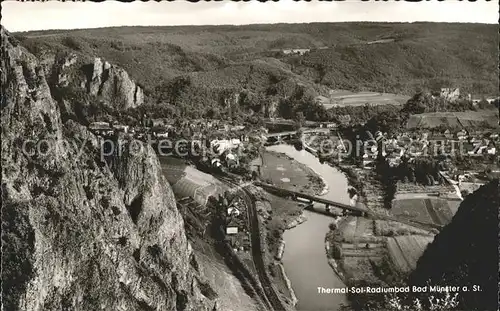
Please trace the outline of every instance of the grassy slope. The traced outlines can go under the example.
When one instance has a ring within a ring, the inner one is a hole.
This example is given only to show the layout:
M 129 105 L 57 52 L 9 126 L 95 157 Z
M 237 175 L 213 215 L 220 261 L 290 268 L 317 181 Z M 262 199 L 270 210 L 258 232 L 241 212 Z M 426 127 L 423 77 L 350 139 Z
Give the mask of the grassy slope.
M 471 24 L 437 24 L 427 23 L 405 24 L 379 23 L 315 23 L 311 24 L 287 24 L 231 26 L 125 27 L 84 30 L 31 32 L 18 34 L 30 38 L 22 42 L 29 47 L 38 47 L 42 41 L 45 46 L 79 50 L 92 55 L 98 55 L 122 66 L 148 91 L 177 75 L 191 73 L 196 87 L 213 89 L 220 86 L 264 92 L 278 79 L 305 84 L 316 93 L 324 93 L 325 89 L 312 85 L 318 81 L 333 88 L 356 89 L 412 94 L 416 87 L 458 86 L 476 94 L 494 94 L 498 92 L 497 63 L 497 28 L 493 25 Z M 304 56 L 279 56 L 273 51 L 284 48 L 314 48 L 327 47 Z M 366 45 L 369 41 L 395 38 L 394 42 Z

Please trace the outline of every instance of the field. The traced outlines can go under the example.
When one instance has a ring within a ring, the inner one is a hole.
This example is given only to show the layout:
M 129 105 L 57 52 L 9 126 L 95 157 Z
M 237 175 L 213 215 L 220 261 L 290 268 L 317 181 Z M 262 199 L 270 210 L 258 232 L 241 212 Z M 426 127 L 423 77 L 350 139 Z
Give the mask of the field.
M 188 164 L 183 160 L 177 158 L 169 157 L 159 157 L 160 163 L 165 176 L 170 184 L 176 184 L 180 179 L 186 175 L 185 170 Z
M 393 206 L 391 210 L 392 214 L 399 217 L 413 220 L 425 223 L 431 223 L 439 225 L 444 225 L 450 222 L 453 214 L 448 205 L 448 201 L 445 199 L 429 197 L 419 197 L 421 198 L 407 199 L 398 199 L 393 201 Z
M 482 128 L 486 127 L 493 128 L 499 128 L 499 115 L 497 110 L 482 110 L 480 111 L 452 112 L 440 112 L 416 114 L 411 116 L 407 123 L 407 129 L 431 129 L 437 127 L 442 127 L 452 129 L 459 129 Z
M 356 244 L 357 240 L 366 238 L 373 237 L 373 232 L 374 228 L 372 220 L 366 218 L 356 217 L 351 217 L 342 224 L 343 240 L 350 243 Z
M 459 201 L 449 200 L 448 203 L 450 210 L 453 216 L 454 215 L 457 213 L 457 212 L 459 208 L 461 201 Z
M 455 188 L 451 185 L 447 185 L 445 184 L 429 186 L 413 183 L 407 183 L 399 181 L 397 184 L 397 192 L 394 198 L 410 198 L 413 196 L 427 196 L 428 194 L 449 193 L 455 192 Z
M 449 223 L 454 215 L 449 205 L 449 201 L 445 199 L 433 198 L 428 198 L 424 200 L 427 207 L 426 208 L 434 223 L 441 225 L 445 225 Z
M 377 236 L 387 236 L 410 235 L 429 235 L 428 231 L 415 227 L 410 226 L 399 222 L 392 221 L 388 221 L 376 220 L 375 223 L 374 234 Z
M 317 99 L 328 109 L 333 107 L 356 106 L 361 106 L 366 104 L 375 105 L 384 105 L 388 104 L 395 105 L 402 105 L 411 97 L 407 96 L 388 93 L 366 92 L 353 92 L 345 90 L 336 90 L 330 92 L 329 96 L 318 96 Z
M 393 206 L 391 210 L 392 214 L 402 218 L 415 220 L 420 222 L 429 223 L 433 223 L 433 220 L 426 208 L 425 199 L 421 198 L 415 199 L 393 200 Z
M 395 266 L 398 267 L 401 272 L 406 273 L 410 272 L 416 268 L 416 264 L 418 260 L 423 253 L 428 244 L 433 241 L 433 237 L 416 235 L 407 235 L 403 236 L 391 237 L 387 239 L 387 246 L 390 257 Z
M 346 272 L 346 276 L 352 281 L 365 281 L 371 283 L 377 283 L 378 279 L 375 274 L 373 270 L 373 265 L 382 265 L 382 259 L 372 259 L 368 257 L 349 257 L 349 260 L 344 260 L 343 267 Z
M 380 273 L 386 274 L 385 277 L 396 271 L 387 270 L 387 265 L 396 267 L 399 272 L 407 272 L 415 268 L 416 262 L 423 252 L 427 244 L 433 240 L 434 235 L 428 231 L 393 221 L 375 220 L 357 217 L 349 217 L 341 222 L 339 228 L 339 235 L 333 238 L 335 242 L 332 242 L 341 248 L 341 267 L 346 277 L 352 280 L 363 280 L 378 283 L 380 277 Z
M 321 192 L 324 186 L 322 180 L 318 178 L 317 174 L 313 172 L 310 168 L 296 161 L 292 160 L 283 154 L 267 151 L 263 153 L 263 162 L 261 179 L 265 181 L 268 180 L 278 187 L 290 190 L 316 195 Z
M 357 280 L 376 281 L 376 274 L 372 265 L 380 264 L 385 253 L 384 237 L 374 236 L 374 222 L 369 219 L 357 217 L 350 217 L 342 222 L 339 228 L 342 232 L 342 238 L 340 244 L 342 252 L 342 266 L 346 276 L 352 280 Z

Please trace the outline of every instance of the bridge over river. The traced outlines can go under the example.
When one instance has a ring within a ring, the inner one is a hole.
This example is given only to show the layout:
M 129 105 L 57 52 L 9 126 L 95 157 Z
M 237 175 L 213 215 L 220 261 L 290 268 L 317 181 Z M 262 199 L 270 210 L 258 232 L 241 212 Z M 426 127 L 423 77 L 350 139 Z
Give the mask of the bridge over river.
M 308 201 L 311 203 L 315 202 L 317 203 L 324 204 L 327 212 L 330 210 L 330 207 L 333 207 L 348 211 L 355 215 L 361 216 L 365 216 L 369 213 L 367 209 L 359 206 L 354 206 L 346 204 L 307 194 L 290 190 L 283 189 L 266 183 L 259 182 L 255 182 L 254 184 L 263 188 L 264 189 L 282 196 L 286 196 L 296 200 L 300 198 Z
M 262 187 L 264 189 L 277 195 L 290 198 L 294 200 L 302 199 L 312 203 L 314 202 L 324 204 L 326 209 L 326 214 L 333 215 L 330 211 L 330 207 L 341 209 L 345 212 L 350 212 L 351 215 L 364 217 L 368 217 L 372 219 L 376 219 L 389 221 L 393 221 L 402 223 L 423 229 L 428 230 L 434 229 L 439 230 L 444 226 L 438 224 L 423 222 L 410 219 L 406 219 L 399 217 L 375 213 L 369 210 L 362 204 L 358 204 L 354 206 L 343 203 L 337 202 L 323 198 L 277 187 L 266 183 L 258 182 L 254 182 L 254 185 Z

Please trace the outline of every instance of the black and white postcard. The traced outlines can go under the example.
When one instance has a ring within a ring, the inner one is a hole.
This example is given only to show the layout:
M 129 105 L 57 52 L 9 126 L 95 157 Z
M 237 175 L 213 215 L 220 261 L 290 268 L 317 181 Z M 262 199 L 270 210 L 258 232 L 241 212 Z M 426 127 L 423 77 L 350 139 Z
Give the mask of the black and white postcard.
M 498 3 L 494 1 L 291 1 L 175 1 L 2 2 L 1 39 L 1 170 L 2 311 L 498 311 L 500 101 Z

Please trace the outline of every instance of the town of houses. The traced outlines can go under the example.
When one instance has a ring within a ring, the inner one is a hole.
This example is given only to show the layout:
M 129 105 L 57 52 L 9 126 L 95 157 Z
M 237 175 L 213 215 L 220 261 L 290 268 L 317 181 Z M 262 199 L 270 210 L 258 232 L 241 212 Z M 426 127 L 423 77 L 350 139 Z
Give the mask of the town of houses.
M 207 143 L 204 147 L 208 147 L 210 151 L 209 156 L 202 160 L 214 168 L 219 168 L 224 165 L 229 168 L 233 168 L 239 165 L 239 160 L 237 157 L 237 153 L 233 151 L 239 147 L 251 137 L 260 137 L 257 131 L 244 132 L 245 126 L 239 125 L 233 125 L 217 120 L 199 120 L 192 122 L 181 124 L 176 124 L 165 119 L 154 119 L 146 122 L 139 126 L 133 126 L 117 123 L 119 122 L 106 122 L 100 121 L 94 122 L 89 125 L 89 130 L 102 139 L 109 138 L 115 135 L 119 135 L 154 144 L 162 140 L 172 140 L 172 142 L 181 139 L 198 140 L 202 143 Z

